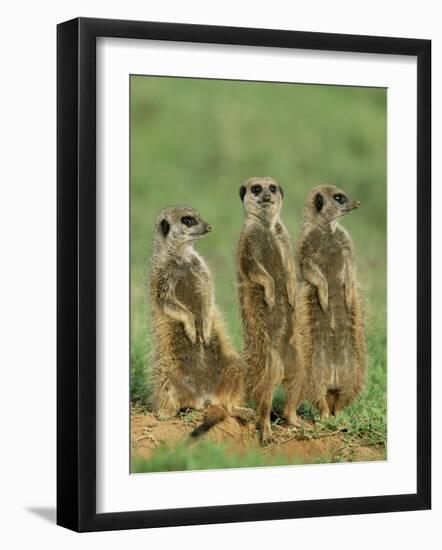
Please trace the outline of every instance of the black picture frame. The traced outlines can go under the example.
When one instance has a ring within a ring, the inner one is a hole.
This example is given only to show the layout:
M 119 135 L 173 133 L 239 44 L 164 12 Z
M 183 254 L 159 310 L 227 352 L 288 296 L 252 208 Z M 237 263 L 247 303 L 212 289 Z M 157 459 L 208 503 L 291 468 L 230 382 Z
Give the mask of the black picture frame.
M 332 34 L 261 29 L 82 18 L 57 25 L 57 179 L 58 183 L 57 214 L 58 235 L 57 254 L 57 523 L 76 532 L 296 518 L 430 509 L 431 502 L 431 184 L 431 40 Z M 417 493 L 368 497 L 234 505 L 110 513 L 96 513 L 96 238 L 96 37 L 108 37 L 286 48 L 415 56 L 417 64 L 417 271 Z

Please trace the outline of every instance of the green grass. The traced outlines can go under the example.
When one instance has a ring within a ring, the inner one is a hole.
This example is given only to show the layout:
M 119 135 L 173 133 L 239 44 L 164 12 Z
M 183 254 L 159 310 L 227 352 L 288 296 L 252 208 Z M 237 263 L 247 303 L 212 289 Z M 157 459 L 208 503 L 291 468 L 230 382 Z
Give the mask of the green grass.
M 242 454 L 233 454 L 226 445 L 213 443 L 205 440 L 199 441 L 184 441 L 177 445 L 172 452 L 168 446 L 163 444 L 155 453 L 153 457 L 149 460 L 138 457 L 134 457 L 132 461 L 132 473 L 171 471 L 218 469 L 244 467 L 272 466 L 286 464 L 281 457 L 273 458 L 264 456 L 255 450 Z
M 131 77 L 131 395 L 133 402 L 149 406 L 148 381 L 152 343 L 149 328 L 150 317 L 145 288 L 152 244 L 152 224 L 158 212 L 166 206 L 183 203 L 194 206 L 213 227 L 213 232 L 197 244 L 198 250 L 206 259 L 214 275 L 217 300 L 235 345 L 240 349 L 242 334 L 235 289 L 234 252 L 243 217 L 238 191 L 242 182 L 252 175 L 273 175 L 281 181 L 285 194 L 282 216 L 294 242 L 297 238 L 305 195 L 316 184 L 326 182 L 338 184 L 352 197 L 361 201 L 361 209 L 342 220 L 355 242 L 359 278 L 363 289 L 368 314 L 369 370 L 367 389 L 363 397 L 337 417 L 326 424 L 332 430 L 338 425 L 348 433 L 374 443 L 385 442 L 386 436 L 386 91 L 382 89 L 199 80 L 150 77 Z M 282 395 L 276 394 L 275 411 L 280 410 Z M 307 403 L 304 407 L 307 418 L 313 414 Z

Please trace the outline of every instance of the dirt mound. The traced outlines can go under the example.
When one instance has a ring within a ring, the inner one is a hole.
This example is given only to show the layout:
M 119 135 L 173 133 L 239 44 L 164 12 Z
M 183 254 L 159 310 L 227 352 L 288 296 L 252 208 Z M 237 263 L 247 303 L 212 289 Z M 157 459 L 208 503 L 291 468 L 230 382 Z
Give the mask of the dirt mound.
M 357 440 L 350 439 L 341 433 L 328 432 L 312 435 L 311 425 L 306 422 L 304 430 L 296 430 L 288 426 L 276 425 L 272 426 L 274 438 L 273 443 L 263 448 L 259 445 L 258 432 L 255 425 L 251 423 L 243 425 L 233 418 L 228 418 L 211 429 L 204 437 L 216 443 L 223 443 L 235 452 L 244 453 L 250 450 L 258 450 L 267 456 L 281 456 L 290 461 L 305 463 L 343 461 L 356 461 L 379 460 L 385 459 L 385 451 L 383 447 L 366 445 Z M 161 444 L 165 444 L 171 448 L 189 437 L 189 434 L 203 421 L 203 415 L 198 412 L 192 412 L 170 420 L 160 421 L 151 413 L 133 415 L 131 419 L 131 449 L 133 457 L 151 458 L 154 452 Z

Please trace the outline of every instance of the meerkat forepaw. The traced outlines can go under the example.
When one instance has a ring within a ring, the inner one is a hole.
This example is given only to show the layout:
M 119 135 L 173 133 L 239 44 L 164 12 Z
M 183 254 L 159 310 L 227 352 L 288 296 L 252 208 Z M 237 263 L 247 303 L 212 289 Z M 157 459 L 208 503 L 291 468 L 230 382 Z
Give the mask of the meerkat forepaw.
M 196 328 L 194 323 L 190 324 L 190 323 L 185 326 L 185 332 L 187 337 L 193 345 L 194 344 L 196 343 Z
M 203 323 L 202 332 L 203 338 L 203 342 L 207 347 L 210 343 L 211 339 L 211 332 L 212 326 L 211 319 L 207 320 L 209 321 Z
M 295 306 L 295 296 L 288 291 L 287 294 L 288 300 L 288 304 L 293 310 Z
M 319 291 L 319 299 L 320 305 L 325 315 L 326 313 L 327 315 L 328 305 L 328 291 Z
M 294 286 L 290 284 L 290 285 L 287 286 L 287 294 L 289 306 L 293 309 L 295 306 L 295 298 L 296 294 Z
M 345 290 L 345 301 L 347 312 L 349 312 L 350 313 L 352 309 L 353 295 L 351 288 L 350 290 L 346 285 Z
M 275 304 L 275 300 L 274 296 L 268 296 L 268 294 L 265 298 L 265 300 L 267 307 L 270 312 L 273 312 L 274 310 Z

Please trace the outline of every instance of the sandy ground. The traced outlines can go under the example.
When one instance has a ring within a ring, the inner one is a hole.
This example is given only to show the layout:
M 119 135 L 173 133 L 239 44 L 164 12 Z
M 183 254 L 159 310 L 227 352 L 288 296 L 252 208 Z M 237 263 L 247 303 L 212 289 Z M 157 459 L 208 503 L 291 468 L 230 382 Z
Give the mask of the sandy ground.
M 382 460 L 386 457 L 384 447 L 368 446 L 362 444 L 356 440 L 351 440 L 342 433 L 329 431 L 313 435 L 308 428 L 302 434 L 290 427 L 277 425 L 273 426 L 274 443 L 263 448 L 259 445 L 258 434 L 255 424 L 250 423 L 242 426 L 235 418 L 228 418 L 210 430 L 204 437 L 214 442 L 222 442 L 234 451 L 242 453 L 251 450 L 259 450 L 267 456 L 282 456 L 289 461 L 310 463 L 325 459 L 332 461 L 361 461 Z M 132 457 L 141 457 L 149 459 L 162 442 L 172 447 L 188 437 L 190 432 L 201 423 L 203 417 L 197 413 L 193 413 L 190 420 L 187 416 L 165 421 L 160 421 L 153 415 L 149 413 L 134 414 L 131 419 L 131 445 Z

